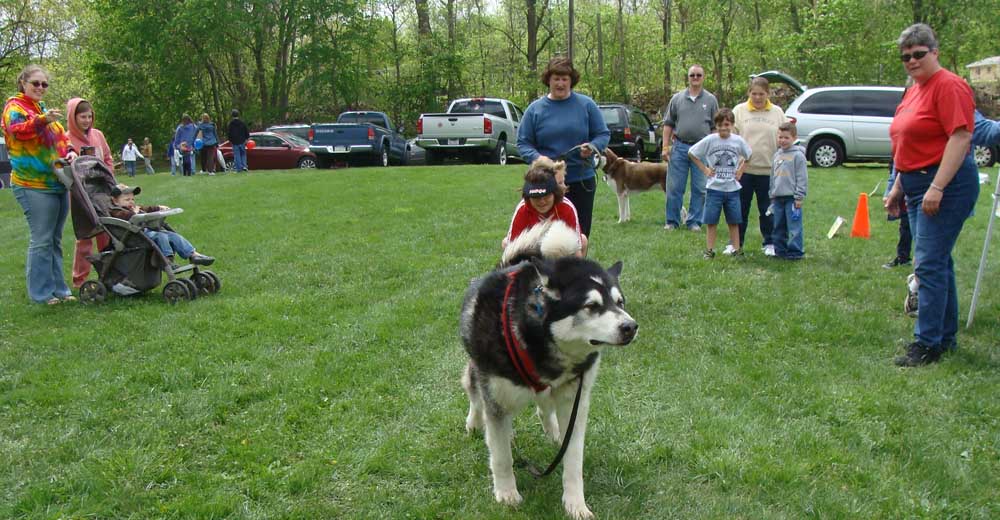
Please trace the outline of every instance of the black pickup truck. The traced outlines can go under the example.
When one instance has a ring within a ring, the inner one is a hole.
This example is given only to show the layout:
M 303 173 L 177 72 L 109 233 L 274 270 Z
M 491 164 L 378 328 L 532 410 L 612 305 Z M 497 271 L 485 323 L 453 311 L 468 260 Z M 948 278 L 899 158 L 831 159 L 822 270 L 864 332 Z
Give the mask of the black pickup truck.
M 388 166 L 392 164 L 404 164 L 406 160 L 406 140 L 402 133 L 402 128 L 395 128 L 387 115 L 381 112 L 351 111 L 339 115 L 336 123 L 316 124 L 311 126 L 309 134 L 310 150 L 316 154 L 319 167 L 327 167 L 338 162 L 347 162 L 353 164 L 367 164 L 379 166 Z

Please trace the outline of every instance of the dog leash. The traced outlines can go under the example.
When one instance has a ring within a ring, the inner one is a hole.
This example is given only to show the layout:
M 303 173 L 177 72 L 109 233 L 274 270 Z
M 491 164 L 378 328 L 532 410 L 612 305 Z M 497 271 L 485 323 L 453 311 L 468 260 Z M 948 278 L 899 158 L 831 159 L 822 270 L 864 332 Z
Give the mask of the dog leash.
M 581 372 L 576 378 L 579 382 L 572 410 L 562 444 L 555 458 L 543 472 L 529 462 L 523 459 L 519 460 L 519 464 L 527 469 L 527 471 L 537 478 L 542 478 L 550 474 L 559 465 L 563 458 L 570 442 L 574 428 L 582 393 L 583 375 Z

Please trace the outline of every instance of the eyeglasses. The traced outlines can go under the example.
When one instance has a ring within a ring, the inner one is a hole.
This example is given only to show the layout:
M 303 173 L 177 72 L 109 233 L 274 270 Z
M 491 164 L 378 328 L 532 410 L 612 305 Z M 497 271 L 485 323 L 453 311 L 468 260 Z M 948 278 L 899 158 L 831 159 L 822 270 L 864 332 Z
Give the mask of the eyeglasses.
M 49 82 L 35 80 L 27 82 L 36 88 L 40 88 L 39 87 L 48 89 L 47 88 L 49 87 Z
M 919 60 L 925 57 L 931 50 L 922 50 L 920 51 L 915 51 L 911 54 L 908 53 L 900 55 L 900 58 L 903 63 L 909 62 L 911 58 Z
M 703 77 L 703 74 L 699 73 L 692 73 L 688 75 L 688 77 L 693 78 Z

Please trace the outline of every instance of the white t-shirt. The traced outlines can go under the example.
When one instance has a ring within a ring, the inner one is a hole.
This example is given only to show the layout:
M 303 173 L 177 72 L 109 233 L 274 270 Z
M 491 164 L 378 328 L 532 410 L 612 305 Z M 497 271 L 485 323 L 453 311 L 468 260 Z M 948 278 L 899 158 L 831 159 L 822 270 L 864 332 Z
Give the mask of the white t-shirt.
M 752 152 L 750 147 L 739 135 L 731 134 L 729 138 L 723 139 L 716 133 L 711 133 L 689 149 L 689 154 L 697 158 L 704 164 L 715 171 L 715 175 L 707 178 L 706 189 L 727 192 L 737 191 L 742 188 L 735 176 L 739 163 L 749 158 Z

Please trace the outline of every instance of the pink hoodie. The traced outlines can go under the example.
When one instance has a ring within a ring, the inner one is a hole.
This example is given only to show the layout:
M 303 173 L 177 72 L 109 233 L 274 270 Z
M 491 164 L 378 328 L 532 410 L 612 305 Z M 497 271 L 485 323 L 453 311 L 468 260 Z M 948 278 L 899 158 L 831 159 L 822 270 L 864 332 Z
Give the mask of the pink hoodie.
M 92 125 L 91 130 L 85 131 L 76 123 L 76 114 L 78 105 L 85 100 L 82 98 L 72 98 L 67 102 L 66 117 L 66 122 L 70 141 L 75 149 L 79 153 L 83 146 L 91 146 L 95 148 L 95 152 L 112 172 L 114 171 L 114 163 L 110 148 L 107 143 L 103 133 Z

